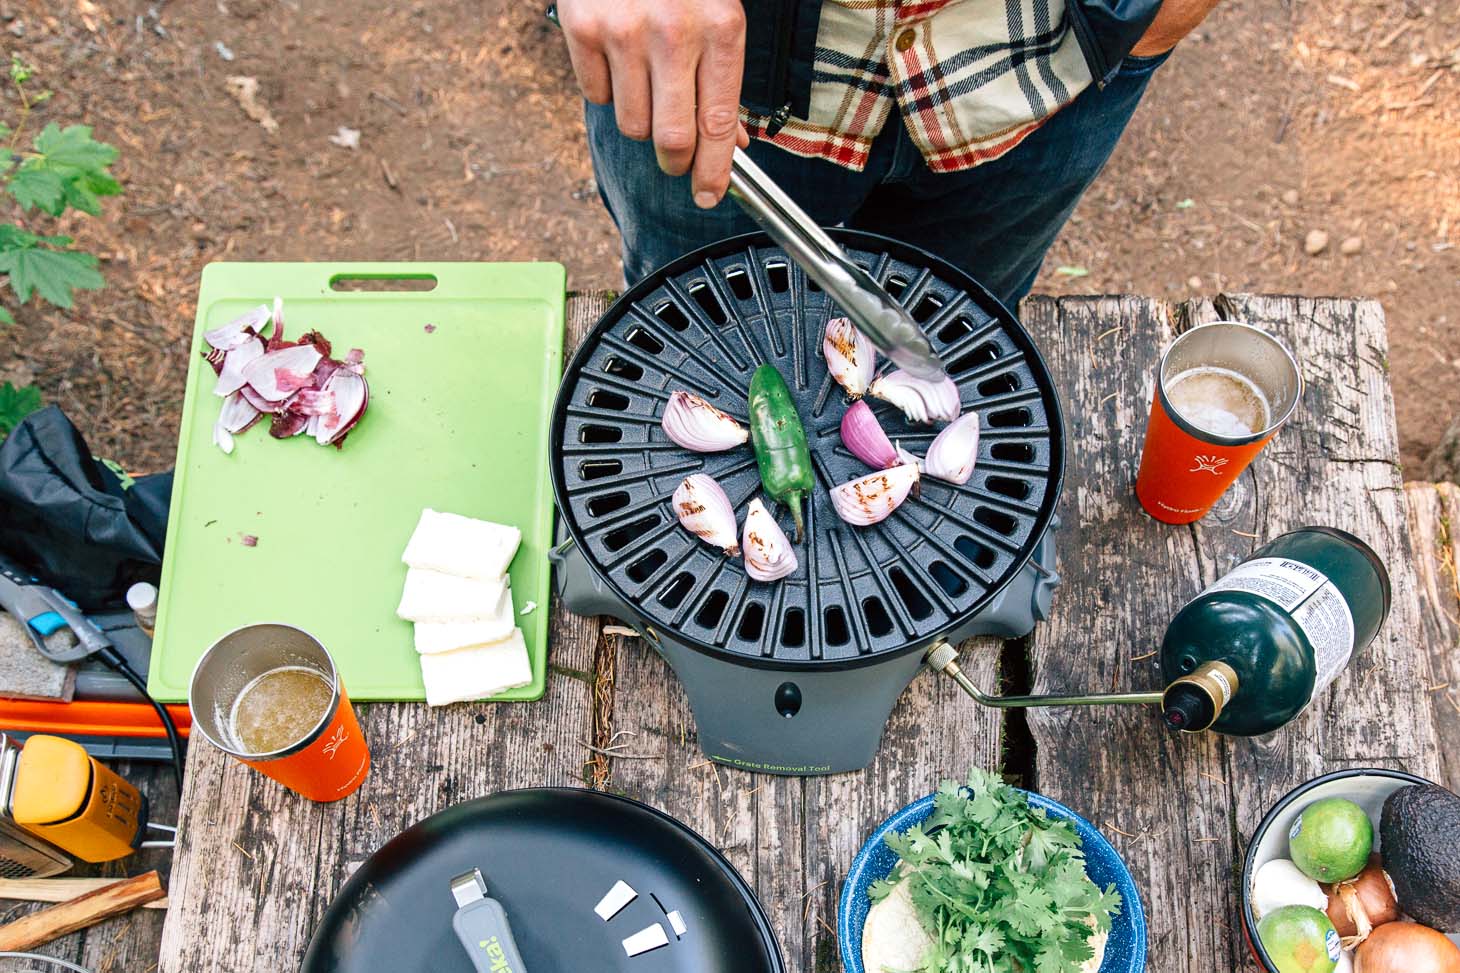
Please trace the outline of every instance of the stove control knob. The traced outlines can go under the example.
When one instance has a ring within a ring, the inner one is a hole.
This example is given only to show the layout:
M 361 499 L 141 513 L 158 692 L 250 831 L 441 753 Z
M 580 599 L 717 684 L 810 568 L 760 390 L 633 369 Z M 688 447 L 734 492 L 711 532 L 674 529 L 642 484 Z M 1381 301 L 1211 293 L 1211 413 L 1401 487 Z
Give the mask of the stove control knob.
M 793 717 L 799 712 L 802 702 L 802 697 L 800 689 L 795 683 L 787 682 L 779 686 L 774 695 L 774 701 L 777 712 L 782 716 L 789 719 Z

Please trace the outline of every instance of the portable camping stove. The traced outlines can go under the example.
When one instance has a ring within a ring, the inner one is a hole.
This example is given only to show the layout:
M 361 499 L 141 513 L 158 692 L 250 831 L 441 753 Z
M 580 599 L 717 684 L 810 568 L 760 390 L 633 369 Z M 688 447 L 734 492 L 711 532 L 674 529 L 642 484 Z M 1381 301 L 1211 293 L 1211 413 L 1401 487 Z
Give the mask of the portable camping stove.
M 558 597 L 575 614 L 610 614 L 635 628 L 670 664 L 687 690 L 703 750 L 711 759 L 747 769 L 784 774 L 830 773 L 865 767 L 877 749 L 890 710 L 934 642 L 980 635 L 1022 636 L 1046 616 L 1057 577 L 1051 529 L 1063 471 L 1063 423 L 1053 381 L 1033 342 L 1012 314 L 967 275 L 932 255 L 869 233 L 833 231 L 850 255 L 912 312 L 960 389 L 964 411 L 977 410 L 982 428 L 975 472 L 965 486 L 924 478 L 920 492 L 883 523 L 861 529 L 841 522 L 826 489 L 868 471 L 840 442 L 839 425 L 848 403 L 828 373 L 820 348 L 826 323 L 839 310 L 787 255 L 759 233 L 725 240 L 673 262 L 624 293 L 589 334 L 567 368 L 554 410 L 552 474 L 564 540 L 553 553 Z M 773 584 L 751 582 L 738 559 L 726 557 L 679 526 L 669 503 L 674 488 L 690 473 L 707 472 L 723 486 L 740 516 L 762 487 L 750 446 L 715 454 L 694 454 L 666 439 L 659 421 L 671 391 L 688 390 L 745 422 L 748 378 L 761 362 L 775 363 L 786 379 L 806 428 L 818 482 L 806 505 L 806 534 L 795 573 Z M 924 452 L 937 430 L 909 424 L 893 407 L 871 403 L 888 435 L 915 452 Z

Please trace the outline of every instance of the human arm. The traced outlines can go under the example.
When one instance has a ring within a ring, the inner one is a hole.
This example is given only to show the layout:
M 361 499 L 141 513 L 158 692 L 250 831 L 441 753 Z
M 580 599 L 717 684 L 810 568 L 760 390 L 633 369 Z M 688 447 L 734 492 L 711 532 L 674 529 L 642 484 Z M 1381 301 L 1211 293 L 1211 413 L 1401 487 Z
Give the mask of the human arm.
M 653 140 L 660 167 L 670 175 L 690 174 L 695 204 L 707 208 L 718 202 L 728 187 L 731 157 L 735 146 L 749 143 L 737 113 L 745 44 L 744 12 L 739 0 L 697 0 L 690 4 L 669 0 L 559 0 L 558 15 L 568 42 L 570 57 L 585 99 L 596 104 L 613 104 L 618 127 L 628 138 Z
M 1197 27 L 1215 7 L 1220 0 L 1164 0 L 1153 22 L 1132 50 L 1131 55 L 1142 57 L 1156 56 L 1170 50 L 1191 31 Z

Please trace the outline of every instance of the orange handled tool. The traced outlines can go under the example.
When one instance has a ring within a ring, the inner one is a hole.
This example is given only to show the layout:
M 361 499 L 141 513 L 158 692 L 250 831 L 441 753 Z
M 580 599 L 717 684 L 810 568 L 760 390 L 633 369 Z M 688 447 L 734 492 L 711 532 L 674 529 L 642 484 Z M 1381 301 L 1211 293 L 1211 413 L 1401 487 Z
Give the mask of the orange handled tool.
M 9 794 L 5 796 L 10 818 L 20 827 L 82 860 L 96 863 L 125 857 L 143 845 L 147 828 L 147 800 L 135 787 L 85 752 L 78 743 L 58 737 L 37 734 L 26 742 L 17 759 Z

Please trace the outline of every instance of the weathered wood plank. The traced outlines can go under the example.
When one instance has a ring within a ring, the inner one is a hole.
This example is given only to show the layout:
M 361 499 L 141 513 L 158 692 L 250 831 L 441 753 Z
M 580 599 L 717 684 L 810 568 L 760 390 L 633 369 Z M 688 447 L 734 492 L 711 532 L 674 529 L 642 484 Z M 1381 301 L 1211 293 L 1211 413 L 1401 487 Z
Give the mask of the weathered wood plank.
M 1410 528 L 1414 544 L 1416 581 L 1422 607 L 1420 644 L 1427 648 L 1428 668 L 1425 685 L 1435 711 L 1435 723 L 1443 769 L 1443 781 L 1450 789 L 1460 791 L 1460 583 L 1457 579 L 1457 559 L 1460 555 L 1460 487 L 1447 483 L 1406 483 Z
M 1223 303 L 1222 311 L 1271 329 L 1297 353 L 1309 386 L 1300 412 L 1212 515 L 1192 528 L 1165 527 L 1142 514 L 1132 489 L 1158 356 L 1178 328 L 1219 316 L 1212 304 L 1199 304 L 1173 317 L 1159 301 L 1128 298 L 1036 301 L 1025 304 L 1025 321 L 1045 349 L 1064 395 L 1070 451 L 1060 569 L 1066 580 L 1049 623 L 1036 632 L 1032 650 L 1036 691 L 1157 687 L 1153 651 L 1175 610 L 1265 540 L 1301 524 L 1333 524 L 1369 540 L 1394 574 L 1396 604 L 1376 644 L 1302 717 L 1269 738 L 1172 737 L 1147 709 L 1031 712 L 1039 789 L 1101 824 L 1126 857 L 1143 891 L 1151 930 L 1151 969 L 1185 970 L 1246 963 L 1237 917 L 1236 868 L 1247 837 L 1267 808 L 1289 788 L 1327 769 L 1358 764 L 1396 766 L 1433 777 L 1438 773 L 1432 715 L 1412 646 L 1419 635 L 1419 614 L 1399 483 L 1392 403 L 1383 366 L 1387 348 L 1381 311 L 1372 303 L 1281 298 L 1243 298 Z
M 1156 357 L 1176 331 L 1217 313 L 1210 303 L 1179 310 L 1140 298 L 1030 300 L 1023 313 L 1059 379 L 1070 443 L 1056 613 L 1029 644 L 1036 691 L 1150 689 L 1158 682 L 1152 651 L 1178 606 L 1268 537 L 1303 522 L 1334 523 L 1367 537 L 1396 574 L 1396 609 L 1375 647 L 1296 724 L 1264 741 L 1170 736 L 1143 710 L 1030 711 L 1038 787 L 1101 825 L 1133 866 L 1152 923 L 1151 969 L 1241 968 L 1245 961 L 1235 918 L 1235 863 L 1258 816 L 1289 787 L 1329 767 L 1372 762 L 1439 776 L 1434 730 L 1426 687 L 1459 678 L 1454 659 L 1456 605 L 1453 575 L 1410 575 L 1413 549 L 1402 524 L 1382 319 L 1375 305 L 1282 298 L 1244 299 L 1225 306 L 1290 340 L 1303 360 L 1310 388 L 1303 411 L 1209 518 L 1194 528 L 1167 528 L 1142 515 L 1131 491 Z M 833 929 L 836 903 L 850 858 L 878 820 L 970 765 L 1001 766 L 1001 713 L 976 707 L 948 682 L 921 674 L 899 700 L 875 763 L 864 772 L 805 780 L 754 775 L 710 764 L 701 755 L 685 695 L 666 664 L 641 640 L 599 634 L 598 620 L 573 618 L 555 608 L 549 696 L 537 705 L 501 707 L 362 706 L 377 762 L 366 788 L 338 806 L 298 801 L 204 745 L 190 759 L 188 803 L 164 946 L 162 971 L 294 968 L 322 911 L 350 870 L 399 829 L 448 804 L 507 786 L 580 782 L 593 722 L 592 691 L 606 697 L 598 712 L 622 757 L 604 760 L 605 785 L 673 813 L 721 847 L 754 886 L 775 926 L 790 969 L 827 973 L 840 969 Z M 57 954 L 106 970 L 148 970 L 150 940 L 142 926 L 155 915 L 124 917 L 54 945 Z M 997 687 L 998 643 L 985 640 L 963 647 L 964 668 L 984 687 Z M 570 300 L 570 348 L 607 304 Z M 1430 675 L 1410 646 L 1431 646 Z
M 970 766 L 999 767 L 1001 742 L 999 714 L 973 705 L 951 682 L 921 673 L 898 700 L 874 763 L 864 772 L 802 779 L 755 774 L 710 763 L 701 753 L 688 700 L 669 666 L 640 639 L 626 639 L 619 647 L 614 688 L 614 742 L 634 758 L 611 760 L 610 788 L 665 810 L 711 840 L 752 884 L 775 929 L 790 969 L 818 973 L 840 970 L 835 933 L 837 900 L 850 862 L 870 831 L 893 811 L 931 792 L 942 777 L 962 777 Z M 999 641 L 976 638 L 962 647 L 966 671 L 990 690 L 998 684 Z
M 177 850 L 169 892 L 173 904 L 162 933 L 161 973 L 229 973 L 257 969 L 296 969 L 312 933 L 340 885 L 367 856 L 401 829 L 451 804 L 511 787 L 582 783 L 586 753 L 581 745 L 592 733 L 592 677 L 599 622 L 570 616 L 554 603 L 546 696 L 535 703 L 494 705 L 464 704 L 434 710 L 418 703 L 360 705 L 361 727 L 371 746 L 373 762 L 369 778 L 359 791 L 337 804 L 315 804 L 298 797 L 202 742 L 191 748 Z M 608 304 L 607 294 L 569 299 L 567 348 L 573 348 Z

